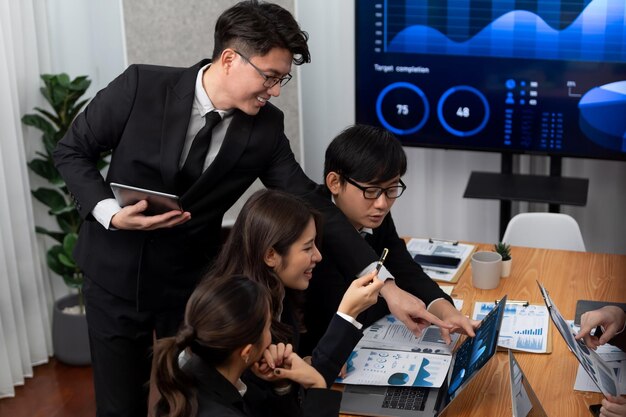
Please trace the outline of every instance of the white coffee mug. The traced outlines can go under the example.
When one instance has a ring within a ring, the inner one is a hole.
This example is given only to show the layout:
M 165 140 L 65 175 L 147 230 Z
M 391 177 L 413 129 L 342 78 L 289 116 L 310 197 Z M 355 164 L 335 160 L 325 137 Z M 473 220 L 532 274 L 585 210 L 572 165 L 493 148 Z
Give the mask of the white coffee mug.
M 472 273 L 472 285 L 477 288 L 482 289 L 494 289 L 499 285 L 502 267 L 502 258 L 500 254 L 496 252 L 484 251 L 478 251 L 473 254 L 471 259 Z

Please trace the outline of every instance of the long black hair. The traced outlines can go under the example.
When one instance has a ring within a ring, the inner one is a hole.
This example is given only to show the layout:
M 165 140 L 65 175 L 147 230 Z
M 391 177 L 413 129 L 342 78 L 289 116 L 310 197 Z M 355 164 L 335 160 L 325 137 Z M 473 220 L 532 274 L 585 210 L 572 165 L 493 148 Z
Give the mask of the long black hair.
M 272 301 L 272 335 L 275 342 L 290 342 L 293 330 L 280 322 L 285 289 L 281 280 L 274 270 L 265 263 L 264 256 L 271 248 L 280 256 L 285 257 L 293 243 L 297 241 L 311 220 L 315 223 L 317 232 L 316 241 L 321 236 L 321 216 L 309 204 L 297 197 L 277 190 L 260 190 L 253 194 L 243 206 L 227 239 L 207 278 L 239 274 L 243 274 L 260 283 L 270 290 Z
M 161 397 L 156 406 L 156 417 L 195 417 L 197 413 L 197 398 L 193 380 L 180 369 L 178 359 L 181 352 L 187 349 L 208 363 L 215 366 L 224 363 L 235 350 L 249 344 L 256 345 L 260 341 L 270 313 L 270 297 L 266 288 L 245 276 L 223 276 L 201 281 L 192 294 L 186 305 L 184 322 L 176 336 L 158 340 L 155 348 L 156 378 L 156 385 Z

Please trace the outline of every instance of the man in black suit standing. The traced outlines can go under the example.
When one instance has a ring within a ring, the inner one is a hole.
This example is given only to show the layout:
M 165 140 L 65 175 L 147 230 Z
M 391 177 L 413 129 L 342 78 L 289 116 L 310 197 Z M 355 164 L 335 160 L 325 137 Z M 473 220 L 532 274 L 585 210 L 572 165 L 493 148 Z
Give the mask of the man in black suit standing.
M 157 338 L 175 334 L 182 317 L 188 296 L 218 250 L 223 214 L 258 177 L 268 187 L 303 195 L 315 188 L 295 160 L 283 130 L 283 113 L 269 102 L 291 78 L 292 65 L 310 62 L 307 37 L 287 10 L 273 4 L 244 1 L 225 11 L 216 22 L 214 52 L 211 60 L 203 60 L 189 69 L 133 64 L 100 92 L 77 118 L 54 152 L 56 164 L 84 221 L 74 255 L 86 277 L 85 291 L 98 416 L 145 416 L 147 412 L 147 384 L 150 374 L 150 352 L 154 333 Z M 110 181 L 180 195 L 183 210 L 155 215 L 145 215 L 146 201 L 122 208 L 116 203 L 109 186 Z M 97 155 L 110 149 L 113 153 L 106 181 L 95 165 Z M 213 127 L 200 132 L 203 126 L 210 123 Z
M 269 102 L 291 78 L 290 67 L 311 61 L 306 36 L 288 11 L 276 5 L 249 0 L 237 4 L 220 15 L 215 28 L 215 48 L 211 60 L 204 60 L 189 68 L 132 65 L 100 92 L 77 118 L 54 152 L 56 164 L 70 191 L 80 215 L 84 218 L 74 256 L 86 275 L 85 291 L 98 416 L 140 416 L 146 414 L 147 383 L 150 371 L 150 348 L 155 334 L 157 338 L 174 335 L 182 318 L 187 298 L 219 249 L 221 224 L 224 214 L 257 177 L 269 188 L 276 188 L 308 198 L 324 214 L 328 243 L 338 252 L 350 247 L 345 263 L 345 273 L 353 277 L 374 265 L 377 257 L 340 212 L 327 200 L 314 196 L 315 184 L 309 180 L 295 160 L 283 130 L 283 113 Z M 111 181 L 181 196 L 183 210 L 146 216 L 147 201 L 121 208 L 115 201 L 109 185 Z M 113 153 L 106 180 L 101 175 L 96 166 L 97 155 L 110 149 Z M 419 316 L 420 312 L 411 313 L 411 303 L 406 305 L 407 317 Z

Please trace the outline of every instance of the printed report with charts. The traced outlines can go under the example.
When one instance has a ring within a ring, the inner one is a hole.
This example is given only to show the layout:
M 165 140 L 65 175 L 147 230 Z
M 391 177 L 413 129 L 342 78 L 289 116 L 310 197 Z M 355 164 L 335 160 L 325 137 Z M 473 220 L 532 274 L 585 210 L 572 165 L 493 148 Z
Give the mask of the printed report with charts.
M 459 338 L 458 334 L 451 335 L 452 343 L 448 345 L 441 339 L 439 327 L 431 326 L 424 330 L 420 337 L 415 337 L 403 323 L 392 315 L 387 315 L 365 329 L 363 337 L 350 356 L 347 363 L 347 377 L 337 379 L 338 383 L 362 385 L 381 385 L 431 387 L 440 387 L 446 378 L 451 362 L 452 349 Z

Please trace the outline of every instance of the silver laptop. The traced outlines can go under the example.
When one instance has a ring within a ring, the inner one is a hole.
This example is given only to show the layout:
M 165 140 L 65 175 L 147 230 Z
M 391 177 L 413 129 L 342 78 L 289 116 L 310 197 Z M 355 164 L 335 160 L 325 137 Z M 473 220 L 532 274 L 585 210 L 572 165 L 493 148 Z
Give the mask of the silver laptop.
M 414 417 L 428 417 L 439 416 L 445 409 L 473 379 L 491 358 L 495 356 L 506 300 L 506 295 L 482 321 L 474 338 L 467 338 L 453 354 L 449 371 L 444 384 L 439 388 L 406 387 L 357 385 L 346 385 L 344 390 L 340 409 L 342 413 L 370 416 L 399 417 L 409 416 Z
M 520 366 L 511 350 L 508 351 L 509 358 L 510 380 L 511 385 L 512 413 L 513 417 L 548 417 L 528 380 L 524 374 Z
M 606 363 L 594 350 L 590 349 L 585 345 L 584 340 L 575 340 L 575 334 L 562 316 L 549 295 L 548 291 L 538 282 L 537 282 L 553 322 L 566 343 L 568 347 L 605 397 L 609 395 L 614 396 L 618 396 L 618 383 L 615 375 L 612 369 Z

